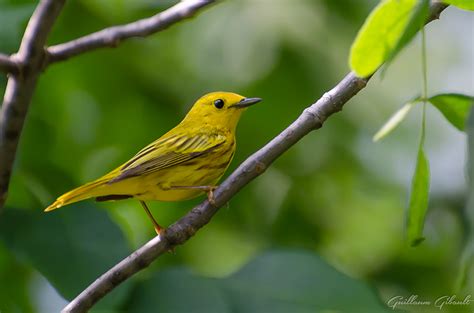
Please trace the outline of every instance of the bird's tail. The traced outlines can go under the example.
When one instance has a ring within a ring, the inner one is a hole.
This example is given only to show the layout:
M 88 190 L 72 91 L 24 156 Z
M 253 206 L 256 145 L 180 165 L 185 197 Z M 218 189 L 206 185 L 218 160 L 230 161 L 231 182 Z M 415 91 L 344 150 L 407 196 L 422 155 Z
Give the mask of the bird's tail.
M 66 205 L 100 195 L 99 187 L 103 186 L 109 179 L 98 179 L 98 180 L 88 183 L 70 191 L 57 198 L 57 199 L 54 203 L 47 207 L 44 211 L 47 212 L 51 211 Z

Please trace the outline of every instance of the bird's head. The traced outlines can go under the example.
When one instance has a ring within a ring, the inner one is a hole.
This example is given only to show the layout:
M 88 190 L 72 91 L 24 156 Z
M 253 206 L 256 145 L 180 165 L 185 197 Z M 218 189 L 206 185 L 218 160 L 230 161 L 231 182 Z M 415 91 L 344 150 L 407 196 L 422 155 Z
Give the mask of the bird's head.
M 235 93 L 225 92 L 213 92 L 203 96 L 197 100 L 186 116 L 183 122 L 195 122 L 199 125 L 207 124 L 214 125 L 219 128 L 222 127 L 230 130 L 234 130 L 240 118 L 242 112 L 248 107 L 262 100 L 259 98 L 247 98 Z

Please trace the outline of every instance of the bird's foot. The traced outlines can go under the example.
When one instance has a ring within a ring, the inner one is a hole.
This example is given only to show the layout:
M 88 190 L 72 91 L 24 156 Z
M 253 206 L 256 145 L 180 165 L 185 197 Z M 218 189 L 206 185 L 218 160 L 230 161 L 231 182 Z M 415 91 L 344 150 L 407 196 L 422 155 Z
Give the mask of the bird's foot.
M 216 202 L 214 196 L 214 192 L 217 188 L 219 186 L 209 186 L 209 189 L 207 191 L 207 196 L 208 200 L 211 205 L 216 206 Z

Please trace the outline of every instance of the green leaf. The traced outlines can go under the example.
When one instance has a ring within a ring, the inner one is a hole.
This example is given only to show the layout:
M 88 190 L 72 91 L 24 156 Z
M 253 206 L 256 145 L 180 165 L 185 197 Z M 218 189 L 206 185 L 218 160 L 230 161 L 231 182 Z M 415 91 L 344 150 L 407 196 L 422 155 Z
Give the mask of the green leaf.
M 466 244 L 463 250 L 460 261 L 459 270 L 456 278 L 455 291 L 456 293 L 460 293 L 464 291 L 468 293 L 474 292 L 474 238 L 471 238 Z
M 392 53 L 398 46 L 400 50 L 402 44 L 401 39 L 406 31 L 418 1 L 414 0 L 383 0 L 371 13 L 360 30 L 351 48 L 351 53 L 349 59 L 350 67 L 358 76 L 365 77 L 370 75 L 376 71 Z
M 474 1 L 472 0 L 443 0 L 444 3 L 450 4 L 462 9 L 474 11 Z
M 398 54 L 415 36 L 420 29 L 420 28 L 424 26 L 426 19 L 428 15 L 429 11 L 430 0 L 420 0 L 417 5 L 414 9 L 411 15 L 410 20 L 403 33 L 403 34 L 385 61 L 385 65 L 384 70 L 386 70 L 391 62 Z
M 412 184 L 408 211 L 407 228 L 408 240 L 411 246 L 416 246 L 424 240 L 423 231 L 425 216 L 428 208 L 429 190 L 430 181 L 429 164 L 423 149 L 423 138 L 420 142 L 418 153 L 416 166 L 414 175 L 412 180 Z
M 18 258 L 31 265 L 48 279 L 48 280 L 64 298 L 71 299 L 79 293 L 109 268 L 128 255 L 131 251 L 127 246 L 126 241 L 119 228 L 113 223 L 105 212 L 88 204 L 70 205 L 70 207 L 46 214 L 41 211 L 31 211 L 6 208 L 0 220 L 0 238 L 5 244 Z M 130 285 L 125 284 L 104 299 L 98 307 L 110 307 L 122 301 Z
M 337 271 L 312 253 L 303 251 L 272 251 L 258 257 L 236 273 L 227 278 L 219 279 L 206 278 L 195 275 L 183 269 L 172 269 L 159 272 L 141 285 L 136 291 L 126 312 L 136 313 L 149 312 L 152 307 L 156 312 L 167 313 L 215 313 L 239 312 L 254 313 L 264 312 L 281 313 L 292 312 L 299 313 L 324 312 L 390 312 L 376 296 L 370 286 L 364 282 L 355 280 Z
M 460 94 L 442 94 L 431 97 L 427 100 L 436 107 L 445 117 L 451 124 L 460 130 L 464 131 L 469 112 L 474 103 L 474 97 L 469 96 Z
M 392 115 L 389 119 L 380 129 L 373 137 L 373 141 L 375 142 L 383 138 L 393 131 L 404 119 L 412 108 L 416 102 L 409 102 Z

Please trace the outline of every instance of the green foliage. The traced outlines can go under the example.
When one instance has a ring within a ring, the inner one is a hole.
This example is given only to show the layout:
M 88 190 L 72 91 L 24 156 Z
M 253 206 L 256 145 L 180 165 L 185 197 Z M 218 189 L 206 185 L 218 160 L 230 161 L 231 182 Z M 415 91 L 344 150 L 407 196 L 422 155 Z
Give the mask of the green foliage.
M 430 177 L 430 172 L 429 163 L 424 151 L 426 128 L 426 101 L 428 89 L 427 66 L 426 37 L 424 27 L 421 31 L 422 35 L 421 57 L 422 81 L 422 93 L 423 103 L 421 125 L 421 133 L 415 170 L 413 177 L 408 210 L 407 227 L 407 234 L 408 240 L 411 246 L 415 246 L 419 244 L 424 240 L 423 233 L 425 218 L 428 207 L 429 199 Z
M 419 143 L 415 170 L 412 181 L 407 219 L 407 234 L 408 240 L 411 246 L 416 246 L 424 240 L 423 233 L 425 218 L 429 202 L 430 172 L 429 163 L 424 151 L 425 131 L 425 120 L 426 102 L 428 101 L 436 107 L 445 117 L 450 123 L 460 130 L 464 130 L 468 113 L 474 101 L 473 97 L 457 94 L 441 94 L 427 99 L 427 58 L 425 36 L 424 28 L 422 31 L 422 83 L 423 87 L 422 92 L 423 96 L 412 101 L 406 104 L 391 117 L 374 136 L 372 140 L 377 141 L 384 137 L 395 129 L 407 115 L 408 113 L 415 104 L 423 101 L 423 113 L 421 127 L 421 138 Z M 400 41 L 407 43 L 406 35 L 411 38 L 424 20 L 426 16 L 428 3 L 421 3 Z
M 184 269 L 170 269 L 157 273 L 139 286 L 132 297 L 132 301 L 127 308 L 127 312 L 136 313 L 149 312 L 150 308 L 165 313 L 207 312 L 212 313 L 240 312 L 251 313 L 267 312 L 284 313 L 290 312 L 299 313 L 322 312 L 387 312 L 391 311 L 379 302 L 372 289 L 367 284 L 353 279 L 337 271 L 313 254 L 303 251 L 271 251 L 259 256 L 240 270 L 229 277 L 218 279 L 205 278 L 195 275 Z
M 420 21 L 426 16 L 426 1 L 422 0 L 419 6 L 416 0 L 383 0 L 371 13 L 360 30 L 352 45 L 349 59 L 350 67 L 358 76 L 363 77 L 369 76 L 373 73 L 388 59 L 393 59 L 398 52 L 408 43 L 415 34 L 420 25 Z
M 411 246 L 415 246 L 424 241 L 423 232 L 425 217 L 428 208 L 430 176 L 429 164 L 423 149 L 423 139 L 419 145 L 415 171 L 413 176 L 408 210 L 407 231 L 408 240 Z
M 125 239 L 117 225 L 111 222 L 107 214 L 89 205 L 79 204 L 69 210 L 60 211 L 47 214 L 40 211 L 29 211 L 7 208 L 0 221 L 0 238 L 11 251 L 19 258 L 23 259 L 44 275 L 65 299 L 72 299 L 106 270 L 126 256 L 132 251 L 127 247 Z M 103 306 L 109 308 L 122 300 L 129 286 L 124 285 L 104 300 Z
M 462 131 L 464 131 L 465 127 L 468 117 L 469 112 L 474 103 L 474 97 L 472 97 L 460 94 L 439 94 L 428 99 L 428 101 L 436 107 L 453 126 Z
M 442 2 L 453 5 L 457 7 L 462 9 L 474 11 L 474 1 L 472 0 L 443 0 Z
M 440 111 L 446 119 L 450 123 L 459 130 L 464 131 L 469 112 L 474 103 L 474 99 L 473 97 L 461 94 L 439 94 L 427 99 L 430 103 Z M 415 105 L 422 102 L 422 98 L 417 98 L 407 103 L 392 115 L 373 137 L 373 141 L 378 141 L 390 134 L 393 130 L 399 126 L 402 121 L 406 118 L 408 114 Z
M 424 140 L 424 122 L 422 122 L 422 137 L 419 144 L 415 170 L 412 181 L 409 204 L 407 222 L 407 235 L 410 245 L 415 246 L 422 242 L 424 239 L 422 235 L 423 233 L 424 222 L 429 200 L 429 177 L 430 175 L 429 164 L 423 148 Z M 430 103 L 436 107 L 450 123 L 458 129 L 462 131 L 464 130 L 469 111 L 473 106 L 474 101 L 472 97 L 460 94 L 440 94 L 427 99 Z M 422 102 L 423 98 L 418 98 L 406 104 L 396 112 L 389 119 L 374 136 L 372 140 L 377 141 L 383 138 L 392 132 L 406 117 L 413 106 L 418 103 Z
M 391 51 L 385 61 L 384 68 L 386 69 L 403 48 L 410 42 L 424 25 L 426 21 L 429 11 L 430 0 L 418 0 L 416 6 L 412 10 L 411 16 L 409 21 L 397 43 Z

